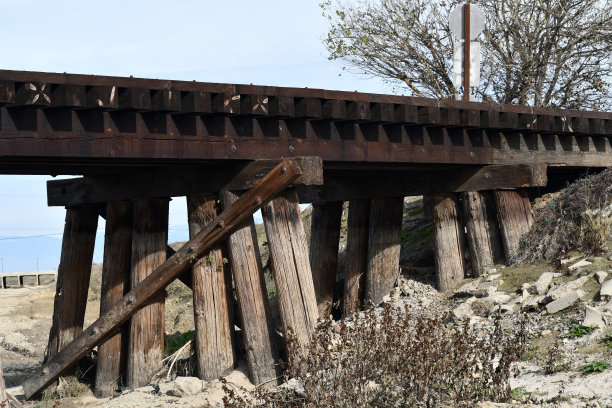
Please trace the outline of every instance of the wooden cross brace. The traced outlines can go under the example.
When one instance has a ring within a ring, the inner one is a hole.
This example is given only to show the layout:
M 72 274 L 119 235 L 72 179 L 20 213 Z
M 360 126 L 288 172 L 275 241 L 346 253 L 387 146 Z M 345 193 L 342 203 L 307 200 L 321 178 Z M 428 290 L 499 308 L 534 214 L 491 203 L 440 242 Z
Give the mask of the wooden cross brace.
M 299 178 L 303 174 L 295 159 L 286 158 L 234 203 L 217 217 L 205 228 L 156 269 L 145 279 L 128 293 L 113 307 L 105 313 L 22 384 L 26 398 L 31 398 L 69 369 L 90 350 L 104 341 L 122 324 L 141 308 L 154 296 L 193 265 L 198 258 L 224 239 L 256 211 Z

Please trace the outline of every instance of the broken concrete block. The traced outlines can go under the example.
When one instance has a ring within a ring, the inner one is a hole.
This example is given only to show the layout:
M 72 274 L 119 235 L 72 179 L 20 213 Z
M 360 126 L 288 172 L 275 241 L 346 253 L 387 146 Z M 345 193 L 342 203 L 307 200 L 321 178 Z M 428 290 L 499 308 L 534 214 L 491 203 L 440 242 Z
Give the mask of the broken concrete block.
M 504 304 L 508 303 L 512 299 L 510 295 L 509 295 L 504 292 L 499 292 L 495 291 L 497 292 L 490 293 L 488 297 L 489 301 L 490 300 L 495 304 Z
M 536 311 L 540 310 L 540 306 L 544 301 L 546 297 L 544 296 L 539 296 L 531 298 L 530 298 L 523 303 L 522 305 L 522 309 L 526 311 Z
M 587 327 L 597 326 L 601 328 L 605 327 L 605 322 L 603 318 L 603 314 L 594 308 L 589 306 L 585 306 L 585 317 L 582 323 L 582 326 Z
M 537 281 L 531 284 L 529 288 L 529 292 L 535 295 L 543 295 L 547 292 L 550 285 L 552 281 L 556 274 L 552 272 L 544 272 Z
M 603 298 L 607 298 L 612 297 L 612 280 L 608 280 L 603 283 L 600 290 L 600 296 Z
M 454 296 L 457 297 L 471 297 L 477 289 L 482 280 L 479 278 L 480 279 L 473 280 L 463 285 L 458 289 L 454 292 Z
M 590 277 L 590 274 L 579 278 L 573 281 L 569 282 L 562 286 L 551 290 L 547 293 L 547 297 L 552 301 L 559 299 L 567 294 L 574 292 L 576 290 L 581 288 L 584 284 Z
M 471 318 L 474 314 L 471 305 L 478 299 L 475 297 L 471 297 L 464 302 L 458 306 L 453 310 L 453 315 L 456 319 L 461 320 L 465 320 Z
M 492 281 L 484 282 L 479 285 L 478 286 L 477 291 L 484 291 L 488 293 L 489 294 L 494 292 L 497 291 L 498 287 L 503 283 L 503 280 L 494 280 Z
M 608 273 L 604 271 L 599 271 L 595 273 L 595 277 L 598 283 L 601 284 L 605 281 L 608 275 Z
M 547 304 L 546 309 L 549 314 L 553 314 L 568 308 L 577 302 L 580 301 L 585 294 L 585 292 L 579 289 L 575 290 L 575 291 L 568 293 L 554 301 Z
M 592 264 L 592 262 L 585 260 L 587 259 L 582 259 L 584 260 L 581 260 L 568 267 L 568 269 L 572 271 L 582 267 L 584 267 Z
M 488 281 L 492 281 L 497 280 L 501 278 L 502 274 L 491 274 L 493 275 L 489 275 L 486 279 Z

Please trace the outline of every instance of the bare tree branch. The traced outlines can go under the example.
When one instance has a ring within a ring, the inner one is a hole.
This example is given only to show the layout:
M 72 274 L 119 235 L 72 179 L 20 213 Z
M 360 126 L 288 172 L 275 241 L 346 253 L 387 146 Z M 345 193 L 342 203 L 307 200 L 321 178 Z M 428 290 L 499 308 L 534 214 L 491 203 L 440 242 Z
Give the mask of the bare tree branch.
M 610 92 L 612 75 L 612 0 L 473 0 L 487 15 L 485 32 L 480 36 L 482 54 L 481 85 L 473 91 L 487 101 L 543 106 L 604 110 L 612 107 Z M 321 6 L 329 24 L 328 32 L 323 40 L 331 59 L 345 62 L 350 70 L 363 74 L 378 76 L 413 95 L 440 98 L 462 91 L 454 87 L 452 79 L 452 53 L 454 39 L 448 27 L 448 15 L 459 0 L 324 0 Z

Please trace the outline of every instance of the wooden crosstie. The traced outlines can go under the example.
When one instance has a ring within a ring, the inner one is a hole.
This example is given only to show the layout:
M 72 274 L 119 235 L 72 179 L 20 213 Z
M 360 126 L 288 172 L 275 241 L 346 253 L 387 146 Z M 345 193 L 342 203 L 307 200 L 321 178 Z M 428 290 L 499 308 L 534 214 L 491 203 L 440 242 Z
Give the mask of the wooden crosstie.
M 515 255 L 520 238 L 532 225 L 529 191 L 567 180 L 586 169 L 608 167 L 612 161 L 612 113 L 576 111 L 322 90 L 0 70 L 0 174 L 72 175 L 76 178 L 47 181 L 48 205 L 66 207 L 66 220 L 48 351 L 43 367 L 23 384 L 28 399 L 37 394 L 98 345 L 95 392 L 99 396 L 113 395 L 116 379 L 123 376 L 127 386 L 144 386 L 160 367 L 163 350 L 164 288 L 177 277 L 193 289 L 197 376 L 208 381 L 225 374 L 236 365 L 234 326 L 240 326 L 251 380 L 258 385 L 279 377 L 278 357 L 287 351 L 283 338 L 290 329 L 296 334 L 296 347 L 305 349 L 317 320 L 332 302 L 341 301 L 345 315 L 359 309 L 367 297 L 377 304 L 390 292 L 398 276 L 404 196 L 421 194 L 433 227 L 437 285 L 442 292 L 453 288 L 466 276 L 465 250 L 471 253 L 471 274 L 478 276 Z M 98 217 L 106 219 L 100 319 L 85 329 L 83 322 Z M 252 216 L 257 208 L 262 209 L 282 323 L 281 337 L 273 328 Z M 167 246 L 168 199 L 177 196 L 187 196 L 190 241 L 176 252 Z M 343 203 L 348 201 L 347 243 L 341 300 L 337 298 L 339 240 Z M 313 226 L 307 243 L 298 203 L 313 203 Z

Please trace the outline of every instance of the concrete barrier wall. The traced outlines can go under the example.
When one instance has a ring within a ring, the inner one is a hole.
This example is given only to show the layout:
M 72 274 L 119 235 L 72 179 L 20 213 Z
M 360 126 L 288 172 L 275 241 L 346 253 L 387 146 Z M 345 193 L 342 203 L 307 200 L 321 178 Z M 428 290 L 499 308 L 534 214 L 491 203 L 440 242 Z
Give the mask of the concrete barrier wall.
M 0 289 L 5 289 L 32 286 L 45 285 L 56 281 L 57 277 L 57 270 L 53 270 L 51 271 L 21 272 L 11 273 L 0 273 Z

